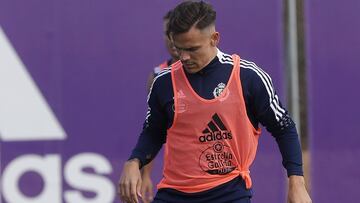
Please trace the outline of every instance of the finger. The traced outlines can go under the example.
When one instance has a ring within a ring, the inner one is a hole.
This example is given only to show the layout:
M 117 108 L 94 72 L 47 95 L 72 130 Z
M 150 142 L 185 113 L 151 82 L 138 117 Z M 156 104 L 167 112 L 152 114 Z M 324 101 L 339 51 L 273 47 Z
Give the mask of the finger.
M 121 183 L 120 182 L 118 183 L 117 192 L 118 196 L 121 202 L 123 202 L 122 195 L 121 189 L 122 191 L 121 187 Z
M 125 195 L 124 190 L 124 184 L 122 180 L 120 180 L 118 186 L 118 194 L 121 201 L 121 202 L 125 202 L 124 195 Z
M 146 201 L 146 188 L 148 188 L 144 185 L 142 185 L 141 188 L 141 196 L 142 194 L 141 198 L 142 196 L 142 200 L 144 203 L 148 203 Z
M 130 191 L 130 197 L 129 195 L 131 202 L 138 203 L 137 190 L 137 183 L 139 182 L 134 182 L 133 180 L 130 184 L 130 189 L 129 193 Z
M 130 202 L 131 200 L 131 186 L 130 182 L 126 181 L 124 184 L 123 189 L 123 193 L 124 193 L 123 197 L 125 202 Z
M 141 197 L 142 199 L 143 196 L 141 192 L 142 185 L 142 181 L 140 178 L 137 183 L 136 189 L 137 193 L 137 195 Z
M 126 193 L 125 190 L 126 192 L 126 186 L 124 183 L 120 189 L 121 190 L 120 193 L 120 198 L 121 202 L 125 202 L 126 203 L 130 202 L 129 197 Z
M 143 197 L 146 195 L 147 187 L 148 187 L 146 183 L 147 182 L 145 182 L 141 184 L 141 188 L 140 192 Z
M 150 187 L 148 193 L 148 201 L 151 202 L 153 201 L 153 189 L 154 188 Z
M 142 200 L 145 202 L 143 203 L 148 203 L 152 201 L 153 197 L 152 196 L 153 194 L 152 189 L 152 185 L 151 184 L 147 185 L 145 186 L 147 187 L 142 187 L 141 189 L 146 191 L 142 192 Z

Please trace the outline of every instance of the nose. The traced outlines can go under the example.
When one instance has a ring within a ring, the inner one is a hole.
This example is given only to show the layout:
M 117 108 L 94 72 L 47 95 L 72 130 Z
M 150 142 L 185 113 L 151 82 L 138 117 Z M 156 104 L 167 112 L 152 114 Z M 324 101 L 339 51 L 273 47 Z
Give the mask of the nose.
M 178 51 L 179 57 L 181 61 L 185 61 L 190 59 L 190 54 L 185 51 Z

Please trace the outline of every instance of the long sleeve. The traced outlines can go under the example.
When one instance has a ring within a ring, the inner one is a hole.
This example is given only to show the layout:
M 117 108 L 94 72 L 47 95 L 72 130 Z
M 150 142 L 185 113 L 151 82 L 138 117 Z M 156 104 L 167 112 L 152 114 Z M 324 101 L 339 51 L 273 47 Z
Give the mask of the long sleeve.
M 256 127 L 259 121 L 272 135 L 276 140 L 283 159 L 282 164 L 286 168 L 288 176 L 293 175 L 303 175 L 302 162 L 302 156 L 300 144 L 295 124 L 292 120 L 287 111 L 282 105 L 275 90 L 270 76 L 264 71 L 251 62 L 244 60 L 241 61 L 242 72 L 246 74 L 247 77 L 242 84 L 247 84 L 248 86 L 244 95 L 248 94 L 246 99 L 249 106 L 248 109 L 252 113 L 248 116 Z
M 159 88 L 161 85 L 158 79 L 159 76 L 155 77 L 155 78 L 148 96 L 148 109 L 146 117 L 144 122 L 142 131 L 139 137 L 136 145 L 129 159 L 137 158 L 140 160 L 141 166 L 143 166 L 150 162 L 156 155 L 159 151 L 166 140 L 166 136 L 167 124 L 166 114 L 162 108 L 162 106 L 159 100 L 159 95 L 161 90 Z

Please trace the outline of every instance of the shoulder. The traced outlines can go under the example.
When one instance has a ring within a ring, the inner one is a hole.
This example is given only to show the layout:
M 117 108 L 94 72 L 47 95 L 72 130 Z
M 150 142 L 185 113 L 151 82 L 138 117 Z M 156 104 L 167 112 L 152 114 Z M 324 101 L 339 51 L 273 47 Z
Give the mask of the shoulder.
M 272 84 L 272 80 L 268 73 L 266 72 L 262 69 L 255 63 L 251 61 L 245 59 L 241 59 L 240 62 L 241 79 L 244 80 L 249 80 L 256 83 L 260 83 L 265 84 L 268 86 L 273 86 Z
M 165 68 L 165 69 L 158 73 L 155 77 L 150 88 L 150 90 L 147 99 L 148 103 L 157 104 L 161 105 L 161 106 L 165 104 L 173 98 L 173 89 L 171 75 L 171 69 L 169 68 Z
M 228 54 L 223 52 L 218 49 L 217 56 L 218 59 L 220 63 L 224 64 L 228 64 L 233 65 L 234 63 L 232 56 L 233 55 Z
M 169 67 L 167 68 L 165 68 L 157 74 L 155 76 L 150 87 L 150 94 L 153 94 L 153 92 L 162 92 L 168 88 L 168 87 L 172 88 L 171 72 L 171 68 Z
M 255 62 L 240 58 L 240 65 L 241 71 L 249 75 L 253 76 L 260 75 L 264 75 L 268 76 L 268 74 L 258 66 Z
M 169 61 L 165 61 L 163 62 L 157 66 L 155 67 L 154 67 L 153 71 L 155 75 L 159 74 L 160 72 L 169 67 L 168 62 Z

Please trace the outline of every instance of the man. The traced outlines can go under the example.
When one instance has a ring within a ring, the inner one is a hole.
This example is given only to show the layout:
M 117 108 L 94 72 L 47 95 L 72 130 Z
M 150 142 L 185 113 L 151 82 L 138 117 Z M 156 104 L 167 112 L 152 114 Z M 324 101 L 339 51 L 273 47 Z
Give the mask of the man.
M 154 68 L 153 72 L 150 73 L 148 79 L 147 84 L 147 88 L 149 92 L 150 90 L 151 85 L 153 81 L 153 80 L 157 74 L 170 66 L 170 65 L 178 60 L 179 60 L 178 55 L 176 49 L 169 38 L 166 33 L 167 25 L 167 24 L 172 13 L 172 10 L 169 10 L 163 18 L 164 38 L 165 46 L 171 58 L 163 62 Z
M 164 70 L 154 80 L 148 100 L 149 111 L 141 134 L 129 160 L 125 163 L 119 185 L 120 198 L 126 202 L 138 202 L 138 197 L 141 185 L 141 180 L 139 168 L 151 161 L 166 140 L 163 177 L 158 186 L 158 191 L 153 202 L 220 202 L 249 203 L 252 195 L 251 188 L 252 184 L 249 168 L 255 157 L 260 132 L 259 123 L 265 126 L 270 133 L 275 137 L 283 158 L 283 165 L 287 170 L 289 181 L 288 202 L 293 203 L 309 203 L 311 200 L 305 188 L 303 176 L 301 150 L 295 125 L 286 111 L 281 105 L 272 84 L 270 77 L 252 62 L 240 58 L 236 55 L 229 55 L 221 52 L 217 47 L 219 40 L 219 34 L 215 28 L 216 13 L 209 3 L 186 1 L 177 6 L 170 17 L 167 31 L 177 50 L 180 60 L 171 66 L 171 70 Z
M 172 13 L 172 10 L 169 10 L 163 18 L 164 36 L 165 45 L 166 49 L 170 56 L 170 59 L 167 60 L 162 63 L 156 67 L 154 69 L 149 75 L 147 83 L 147 88 L 148 92 L 150 92 L 151 84 L 152 84 L 155 77 L 162 71 L 166 68 L 169 68 L 170 65 L 178 60 L 179 60 L 177 52 L 174 46 L 166 33 L 166 28 L 170 17 Z M 152 169 L 153 165 L 153 161 L 150 162 L 150 163 L 143 167 L 143 168 L 141 172 L 142 177 L 141 192 L 142 200 L 144 203 L 148 203 L 152 201 L 153 199 L 153 184 L 151 178 Z

